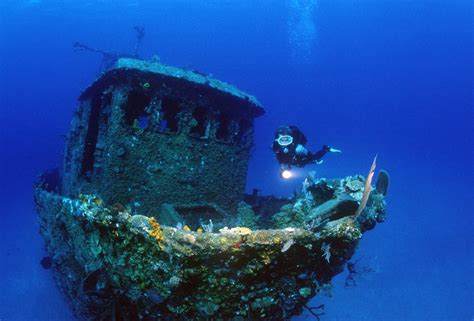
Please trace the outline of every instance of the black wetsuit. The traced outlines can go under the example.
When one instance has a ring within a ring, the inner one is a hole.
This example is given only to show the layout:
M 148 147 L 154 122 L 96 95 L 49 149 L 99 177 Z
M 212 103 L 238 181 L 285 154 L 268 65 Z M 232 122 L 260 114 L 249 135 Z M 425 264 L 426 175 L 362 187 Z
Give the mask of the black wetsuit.
M 291 125 L 278 128 L 278 129 L 275 133 L 275 139 L 272 146 L 272 149 L 281 166 L 285 165 L 290 168 L 292 165 L 300 167 L 320 161 L 323 156 L 330 150 L 329 146 L 325 145 L 318 151 L 314 153 L 309 152 L 304 146 L 307 142 L 305 135 L 295 126 Z M 292 137 L 292 143 L 285 146 L 280 145 L 278 142 L 278 137 L 287 135 Z M 303 153 L 297 151 L 298 145 L 302 145 L 298 149 L 304 149 Z

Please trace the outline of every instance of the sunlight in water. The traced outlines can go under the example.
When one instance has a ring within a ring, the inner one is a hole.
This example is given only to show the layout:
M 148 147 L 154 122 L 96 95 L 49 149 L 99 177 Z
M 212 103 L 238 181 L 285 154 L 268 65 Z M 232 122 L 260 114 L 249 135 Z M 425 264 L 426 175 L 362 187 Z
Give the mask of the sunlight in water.
M 317 37 L 317 31 L 314 20 L 313 14 L 317 7 L 317 0 L 289 0 L 288 36 L 291 57 L 293 61 L 298 64 L 304 64 L 309 62 L 312 60 L 313 50 Z

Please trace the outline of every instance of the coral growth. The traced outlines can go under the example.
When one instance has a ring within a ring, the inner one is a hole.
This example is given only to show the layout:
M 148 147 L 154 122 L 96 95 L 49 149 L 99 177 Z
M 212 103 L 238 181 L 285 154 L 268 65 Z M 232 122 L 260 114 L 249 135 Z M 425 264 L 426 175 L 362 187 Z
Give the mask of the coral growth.
M 237 224 L 241 226 L 245 226 L 251 229 L 257 229 L 260 217 L 260 216 L 256 215 L 251 206 L 245 203 L 246 202 L 242 202 L 238 204 L 237 213 Z
M 158 224 L 155 218 L 131 213 L 129 209 L 100 206 L 94 201 L 95 197 L 82 196 L 82 201 L 66 199 L 38 189 L 37 198 L 43 234 L 49 241 L 49 253 L 63 253 L 57 268 L 62 289 L 74 300 L 73 305 L 77 312 L 90 314 L 97 310 L 101 316 L 117 315 L 124 318 L 147 312 L 147 318 L 154 321 L 161 320 L 207 319 L 244 320 L 256 319 L 285 320 L 293 315 L 300 314 L 311 298 L 329 286 L 333 276 L 341 272 L 357 247 L 365 222 L 377 220 L 384 212 L 384 196 L 374 191 L 363 213 L 355 221 L 356 200 L 351 198 L 340 180 L 307 180 L 307 193 L 301 193 L 285 206 L 283 212 L 291 214 L 286 219 L 280 214 L 282 229 L 253 230 L 247 227 L 220 228 L 217 232 L 212 232 L 213 221 L 209 219 L 210 228 L 204 228 L 200 233 Z M 83 291 L 78 297 L 76 289 L 85 277 L 92 292 Z M 103 299 L 95 299 L 96 289 L 105 286 L 106 291 L 99 292 Z M 85 300 L 94 300 L 94 305 L 83 305 Z M 99 272 L 88 277 L 93 270 Z M 125 307 L 117 310 L 118 304 Z
M 130 223 L 133 230 L 137 232 L 141 232 L 143 231 L 148 232 L 151 228 L 150 218 L 146 216 L 142 215 L 134 215 L 130 217 Z
M 149 219 L 148 217 L 148 222 L 150 225 L 150 230 L 149 234 L 153 237 L 158 241 L 163 241 L 164 239 L 163 231 L 162 230 L 158 222 L 152 217 L 150 217 Z

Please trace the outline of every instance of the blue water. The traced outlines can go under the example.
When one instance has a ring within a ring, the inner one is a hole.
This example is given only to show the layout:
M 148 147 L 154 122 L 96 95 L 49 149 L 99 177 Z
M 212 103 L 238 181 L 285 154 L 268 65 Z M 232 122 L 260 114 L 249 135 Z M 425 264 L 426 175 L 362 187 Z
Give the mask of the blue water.
M 290 195 L 301 183 L 302 177 L 283 182 L 278 175 L 278 166 L 270 150 L 274 128 L 291 122 L 303 129 L 313 150 L 326 143 L 343 150 L 342 155 L 328 155 L 323 164 L 309 168 L 322 177 L 337 177 L 367 172 L 374 154 L 378 153 L 378 167 L 389 171 L 392 181 L 389 192 L 387 220 L 365 235 L 355 256 L 376 270 L 360 279 L 356 288 L 343 288 L 345 273 L 334 279 L 333 297 L 316 297 L 313 305 L 327 304 L 322 321 L 439 320 L 470 320 L 474 318 L 473 159 L 473 56 L 473 14 L 471 1 L 267 0 L 218 0 L 117 1 L 1 0 L 0 5 L 0 201 L 0 320 L 74 320 L 59 291 L 55 288 L 50 270 L 43 270 L 38 262 L 45 254 L 32 199 L 32 184 L 39 171 L 61 164 L 64 139 L 80 93 L 98 74 L 101 57 L 91 53 L 74 51 L 72 45 L 76 40 L 108 50 L 131 52 L 134 45 L 133 25 L 146 26 L 146 35 L 140 53 L 145 59 L 157 54 L 165 64 L 191 67 L 213 75 L 257 96 L 267 113 L 256 121 L 255 145 L 248 174 L 248 191 L 257 186 L 266 194 Z M 303 314 L 293 320 L 311 320 L 310 316 Z

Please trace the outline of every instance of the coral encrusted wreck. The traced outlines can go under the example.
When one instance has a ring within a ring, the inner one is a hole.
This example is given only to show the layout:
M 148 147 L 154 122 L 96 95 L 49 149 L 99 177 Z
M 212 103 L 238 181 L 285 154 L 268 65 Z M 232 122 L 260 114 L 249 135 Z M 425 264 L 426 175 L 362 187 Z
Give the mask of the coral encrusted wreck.
M 120 59 L 114 67 L 103 75 L 82 93 L 69 133 L 61 178 L 53 171 L 43 174 L 36 187 L 35 196 L 41 227 L 57 284 L 81 320 L 284 320 L 301 313 L 308 301 L 324 288 L 352 256 L 363 232 L 383 220 L 388 178 L 387 174 L 372 193 L 361 215 L 354 216 L 364 191 L 365 177 L 357 176 L 328 180 L 307 177 L 301 192 L 290 200 L 272 196 L 244 195 L 245 180 L 252 142 L 254 118 L 263 114 L 263 109 L 256 99 L 227 84 L 196 72 L 134 59 Z

